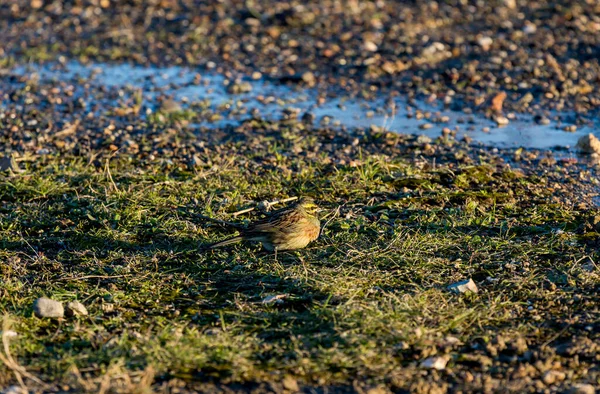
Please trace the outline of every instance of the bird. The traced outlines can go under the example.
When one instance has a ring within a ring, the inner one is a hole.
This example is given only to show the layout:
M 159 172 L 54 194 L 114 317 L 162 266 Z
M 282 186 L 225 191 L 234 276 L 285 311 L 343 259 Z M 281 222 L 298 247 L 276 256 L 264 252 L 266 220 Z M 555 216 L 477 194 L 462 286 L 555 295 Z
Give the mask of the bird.
M 236 243 L 242 241 L 251 241 L 260 242 L 266 251 L 274 251 L 276 256 L 278 251 L 302 249 L 320 236 L 320 223 L 317 214 L 320 210 L 311 197 L 303 197 L 291 205 L 273 212 L 265 218 L 251 223 L 245 227 L 234 225 L 241 234 L 206 246 L 208 250 Z

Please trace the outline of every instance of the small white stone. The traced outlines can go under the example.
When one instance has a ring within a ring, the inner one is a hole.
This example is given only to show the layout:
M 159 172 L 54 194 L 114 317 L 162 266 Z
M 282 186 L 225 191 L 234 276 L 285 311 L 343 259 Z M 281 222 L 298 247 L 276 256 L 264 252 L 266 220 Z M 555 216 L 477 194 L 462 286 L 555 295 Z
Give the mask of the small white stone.
M 594 388 L 591 384 L 576 384 L 572 386 L 568 392 L 568 393 L 573 394 L 595 394 L 596 392 Z
M 371 41 L 365 41 L 363 45 L 363 48 L 367 51 L 371 52 L 375 52 L 378 50 L 378 46 L 374 43 Z
M 21 387 L 16 385 L 14 385 L 12 386 L 7 387 L 1 391 L 0 390 L 0 394 L 25 394 L 28 392 Z
M 45 297 L 42 297 L 37 299 L 34 303 L 33 308 L 34 313 L 37 317 L 44 318 L 44 317 L 51 318 L 62 318 L 64 315 L 64 308 L 61 302 L 56 301 Z
M 472 279 L 467 279 L 469 280 L 466 280 L 454 283 L 449 286 L 448 285 L 448 289 L 457 293 L 469 293 L 467 292 L 477 293 L 478 291 L 477 285 L 475 283 Z
M 491 37 L 483 36 L 485 37 L 480 37 L 477 41 L 478 45 L 484 49 L 484 50 L 488 50 L 493 43 L 493 39 Z
M 77 301 L 73 301 L 66 304 L 66 315 L 69 316 L 87 316 L 88 312 L 85 306 L 81 303 Z
M 447 358 L 439 356 L 435 356 L 437 357 L 430 357 L 422 361 L 420 365 L 423 368 L 429 369 L 444 370 L 447 364 L 448 360 Z
M 280 304 L 284 302 L 283 299 L 287 297 L 287 294 L 276 294 L 278 295 L 273 295 L 265 297 L 261 302 L 264 304 Z
M 504 116 L 496 116 L 495 115 L 494 120 L 498 126 L 504 126 L 508 124 L 510 122 L 508 118 Z

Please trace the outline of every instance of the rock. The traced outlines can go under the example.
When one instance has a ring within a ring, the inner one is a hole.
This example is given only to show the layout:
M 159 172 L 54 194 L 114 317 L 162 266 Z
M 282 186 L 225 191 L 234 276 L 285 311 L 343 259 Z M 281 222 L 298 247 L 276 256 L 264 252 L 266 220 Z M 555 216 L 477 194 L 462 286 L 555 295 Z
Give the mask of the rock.
M 486 51 L 490 49 L 490 48 L 493 43 L 493 39 L 490 37 L 485 36 L 483 37 L 478 38 L 477 42 L 480 47 L 484 50 Z
M 509 120 L 507 117 L 503 116 L 499 115 L 501 116 L 495 116 L 494 119 L 498 126 L 504 126 L 508 124 L 509 124 Z
M 538 124 L 543 125 L 547 125 L 551 123 L 550 119 L 544 116 L 538 115 L 534 117 L 534 121 Z
M 290 376 L 284 378 L 282 382 L 284 389 L 294 392 L 299 392 L 300 390 L 299 386 L 296 379 Z
M 164 113 L 172 113 L 181 111 L 182 109 L 181 105 L 179 103 L 172 99 L 166 99 L 161 103 L 160 107 L 160 111 Z
M 570 394 L 595 394 L 596 392 L 594 387 L 590 384 L 574 384 L 567 392 Z
M 533 34 L 537 31 L 537 27 L 534 23 L 527 21 L 526 20 L 525 25 L 523 28 L 523 32 L 526 34 Z
M 491 103 L 490 108 L 493 111 L 497 113 L 501 113 L 503 108 L 503 103 L 507 96 L 506 92 L 501 92 L 497 94 L 491 99 Z
M 280 304 L 284 302 L 283 299 L 287 297 L 287 294 L 276 294 L 278 295 L 273 295 L 265 297 L 261 302 L 264 304 Z
M 11 156 L 5 156 L 1 158 L 0 159 L 0 171 L 7 171 L 20 172 L 20 170 L 17 163 L 13 157 Z
M 426 130 L 431 128 L 434 126 L 430 123 L 424 123 L 419 126 L 419 129 Z
M 78 301 L 71 301 L 73 302 L 68 302 L 66 306 L 66 315 L 70 317 L 75 316 L 87 316 L 88 312 L 86 308 L 83 304 Z
M 12 386 L 7 387 L 1 391 L 0 390 L 0 394 L 27 394 L 27 391 L 22 388 L 21 386 L 14 385 Z
M 427 144 L 432 142 L 432 139 L 429 137 L 425 135 L 419 135 L 416 140 L 417 143 L 420 144 Z
M 33 310 L 35 315 L 40 318 L 62 318 L 65 312 L 62 303 L 45 297 L 41 297 L 36 300 L 33 305 Z
M 315 121 L 316 117 L 315 116 L 312 112 L 306 111 L 308 112 L 305 112 L 301 119 L 304 124 L 312 125 Z
M 567 375 L 563 372 L 552 370 L 550 370 L 545 373 L 542 378 L 543 382 L 548 385 L 552 385 L 553 384 L 561 381 L 565 379 Z
M 568 125 L 563 127 L 563 130 L 567 132 L 576 132 L 577 130 L 577 126 L 575 125 Z
M 475 283 L 472 279 L 468 279 L 463 281 L 457 282 L 448 286 L 448 289 L 454 292 L 459 293 L 467 293 L 471 292 L 474 293 L 478 293 L 478 289 L 476 284 Z
M 429 369 L 444 370 L 447 364 L 448 360 L 447 358 L 439 356 L 434 356 L 436 357 L 430 357 L 422 361 L 420 365 L 422 369 L 423 368 Z
M 591 133 L 581 137 L 576 144 L 576 148 L 580 150 L 581 152 L 589 154 L 600 154 L 600 140 Z
M 378 46 L 374 43 L 371 41 L 365 41 L 363 45 L 363 48 L 367 51 L 371 52 L 375 52 L 378 50 Z
M 253 85 L 248 82 L 233 82 L 235 83 L 230 83 L 226 91 L 230 94 L 239 94 L 248 93 L 252 91 L 252 86 Z
M 379 387 L 374 387 L 367 390 L 366 393 L 367 394 L 389 394 L 390 392 L 391 391 L 386 388 L 381 386 L 377 386 Z
M 310 86 L 314 86 L 316 83 L 316 78 L 314 74 L 312 72 L 308 71 L 302 74 L 301 78 L 306 84 Z

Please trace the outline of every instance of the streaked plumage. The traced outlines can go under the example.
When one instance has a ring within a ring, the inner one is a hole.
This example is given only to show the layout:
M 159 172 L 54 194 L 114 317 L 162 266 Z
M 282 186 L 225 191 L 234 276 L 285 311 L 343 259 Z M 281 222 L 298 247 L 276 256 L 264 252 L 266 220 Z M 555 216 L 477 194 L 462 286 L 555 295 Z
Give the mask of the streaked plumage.
M 302 198 L 288 207 L 276 211 L 270 214 L 267 218 L 251 223 L 248 227 L 239 229 L 240 235 L 224 240 L 208 246 L 209 249 L 224 246 L 242 241 L 243 240 L 261 242 L 265 250 L 274 251 L 291 250 L 304 248 L 311 242 L 318 238 L 320 231 L 320 222 L 316 214 L 319 209 L 311 198 Z

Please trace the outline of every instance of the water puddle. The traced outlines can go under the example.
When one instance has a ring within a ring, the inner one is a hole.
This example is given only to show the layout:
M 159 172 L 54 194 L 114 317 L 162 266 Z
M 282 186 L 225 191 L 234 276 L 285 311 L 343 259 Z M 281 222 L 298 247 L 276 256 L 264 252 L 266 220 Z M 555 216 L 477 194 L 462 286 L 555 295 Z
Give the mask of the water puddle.
M 317 123 L 349 128 L 368 128 L 373 126 L 398 133 L 424 135 L 434 138 L 439 136 L 444 128 L 455 130 L 459 138 L 466 135 L 486 145 L 502 148 L 524 147 L 537 149 L 566 148 L 573 147 L 582 135 L 598 131 L 598 125 L 590 123 L 585 126 L 579 126 L 575 132 L 565 132 L 560 123 L 554 121 L 546 125 L 537 124 L 530 114 L 516 114 L 505 127 L 498 127 L 494 121 L 485 117 L 447 109 L 442 103 L 409 102 L 401 97 L 387 97 L 371 101 L 344 96 L 320 100 L 317 89 L 306 89 L 262 80 L 245 80 L 233 82 L 219 74 L 182 67 L 157 68 L 119 64 L 98 64 L 84 65 L 77 62 L 68 62 L 64 65 L 57 64 L 17 66 L 10 71 L 9 75 L 30 78 L 39 78 L 39 82 L 50 82 L 65 83 L 73 86 L 74 93 L 87 97 L 83 111 L 106 112 L 131 99 L 134 92 L 140 92 L 143 98 L 142 115 L 147 116 L 159 110 L 164 97 L 171 97 L 183 110 L 202 108 L 211 115 L 189 126 L 206 127 L 218 127 L 228 124 L 234 124 L 257 114 L 264 118 L 273 120 L 311 113 Z M 9 78 L 0 75 L 0 90 Z M 103 95 L 90 95 L 89 91 L 102 91 Z M 562 114 L 563 119 L 572 120 L 576 117 Z

